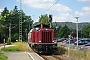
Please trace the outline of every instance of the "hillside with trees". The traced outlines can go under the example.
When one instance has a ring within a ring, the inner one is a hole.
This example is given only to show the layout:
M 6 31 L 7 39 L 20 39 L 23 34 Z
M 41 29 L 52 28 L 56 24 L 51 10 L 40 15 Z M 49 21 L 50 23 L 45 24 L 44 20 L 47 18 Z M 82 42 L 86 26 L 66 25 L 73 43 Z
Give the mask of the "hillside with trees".
M 60 38 L 67 38 L 69 34 L 70 35 L 73 32 L 73 36 L 76 37 L 76 23 L 73 23 L 73 22 L 52 22 L 52 27 L 54 30 L 55 31 L 55 38 L 61 37 Z M 89 22 L 78 23 L 78 32 L 79 34 L 78 35 L 79 35 L 79 38 L 87 38 L 87 37 L 90 38 L 90 23 Z M 34 25 L 38 24 L 38 22 L 34 23 Z M 63 28 L 64 27 L 67 26 L 67 29 Z M 68 31 L 69 33 L 66 33 L 67 30 L 70 30 Z M 65 37 L 66 34 L 66 37 Z M 89 29 L 87 30 L 87 29 Z M 63 29 L 62 28 L 63 28 Z M 68 28 L 69 28 L 69 29 Z M 61 30 L 62 29 L 62 30 Z M 62 32 L 63 31 L 63 32 Z M 63 33 L 63 34 L 62 33 Z

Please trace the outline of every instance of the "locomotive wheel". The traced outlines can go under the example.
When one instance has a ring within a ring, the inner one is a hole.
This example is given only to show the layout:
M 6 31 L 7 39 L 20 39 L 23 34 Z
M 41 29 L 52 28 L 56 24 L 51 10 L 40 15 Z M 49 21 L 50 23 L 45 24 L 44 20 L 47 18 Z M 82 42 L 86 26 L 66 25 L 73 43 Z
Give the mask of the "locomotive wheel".
M 31 47 L 31 44 L 28 45 Z

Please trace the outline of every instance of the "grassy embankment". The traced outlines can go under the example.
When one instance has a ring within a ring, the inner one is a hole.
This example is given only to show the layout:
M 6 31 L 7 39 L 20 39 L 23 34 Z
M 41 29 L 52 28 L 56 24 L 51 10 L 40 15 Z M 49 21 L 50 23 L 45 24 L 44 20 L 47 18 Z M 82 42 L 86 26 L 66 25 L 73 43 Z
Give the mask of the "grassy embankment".
M 90 50 L 84 50 L 86 51 L 77 49 L 75 50 L 71 49 L 69 54 L 70 60 L 90 60 Z M 65 56 L 68 56 L 68 51 L 66 51 Z
M 2 54 L 0 54 L 0 60 L 7 60 L 8 57 Z
M 1 49 L 2 52 L 9 52 L 22 51 L 28 51 L 27 43 L 23 42 L 17 42 L 12 44 L 15 46 L 12 46 L 4 48 Z

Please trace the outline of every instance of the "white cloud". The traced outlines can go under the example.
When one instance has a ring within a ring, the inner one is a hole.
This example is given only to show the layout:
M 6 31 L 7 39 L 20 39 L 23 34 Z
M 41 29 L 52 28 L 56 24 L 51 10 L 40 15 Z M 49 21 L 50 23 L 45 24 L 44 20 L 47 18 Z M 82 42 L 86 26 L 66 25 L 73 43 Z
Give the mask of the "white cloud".
M 22 0 L 22 3 L 28 6 L 36 8 L 44 8 L 46 7 L 45 4 L 47 2 L 48 2 L 47 5 L 47 7 L 52 6 L 50 5 L 54 3 L 53 2 L 56 0 Z M 19 0 L 16 1 L 21 2 Z M 44 7 L 42 7 L 42 6 L 43 6 Z
M 0 15 L 1 13 L 3 10 L 4 9 L 0 9 Z
M 79 16 L 81 20 L 79 21 L 86 22 L 90 22 L 90 7 L 82 7 L 82 10 L 81 11 L 77 11 L 75 12 L 75 16 Z
M 76 22 L 75 17 L 74 17 L 68 13 L 62 13 L 64 14 L 53 15 L 53 22 Z M 39 18 L 38 18 L 33 22 L 38 22 Z
M 61 13 L 63 14 L 53 15 L 53 18 L 52 22 L 76 22 L 76 21 L 75 17 L 74 17 L 68 13 Z M 39 18 L 38 18 L 34 20 L 34 22 L 38 22 Z
M 60 4 L 56 4 L 50 9 L 53 10 L 60 12 L 67 12 L 72 11 L 70 8 Z
M 51 9 L 49 11 L 47 11 L 49 13 L 50 11 L 55 11 L 55 13 L 58 13 L 58 15 L 55 15 L 53 16 L 53 22 L 57 21 L 56 22 L 65 22 L 65 21 L 70 21 L 70 20 L 73 21 L 73 17 L 68 12 L 71 12 L 72 10 L 68 7 L 61 4 L 54 4 L 56 2 L 56 0 L 23 0 L 23 4 L 25 4 L 26 6 L 33 7 L 33 8 L 43 9 L 44 11 L 47 10 L 49 8 Z M 34 22 L 38 22 L 38 20 L 39 18 L 35 19 Z M 19 2 L 19 0 L 17 0 Z M 47 2 L 47 3 L 46 2 Z M 46 4 L 45 4 L 46 3 Z M 53 4 L 54 4 L 54 5 Z M 53 6 L 52 5 L 53 5 Z M 52 7 L 51 6 L 52 6 Z M 50 7 L 51 7 L 51 8 Z M 66 13 L 66 14 L 65 13 Z
M 39 21 L 39 19 L 38 17 L 35 21 L 34 19 L 34 23 Z
M 56 2 L 56 0 L 23 0 L 22 3 L 28 6 L 27 6 L 34 7 L 34 8 L 44 9 L 47 10 L 48 8 L 50 8 L 50 10 L 52 10 L 52 11 L 58 11 L 58 12 L 69 12 L 70 11 L 73 11 L 68 7 L 60 4 L 54 4 Z M 50 8 L 54 4 L 54 6 L 52 8 Z M 19 2 L 19 0 L 17 0 Z M 47 3 L 46 2 L 47 2 Z M 46 4 L 45 3 L 46 3 Z
M 90 12 L 90 7 L 83 7 L 82 9 L 83 11 L 87 11 Z
M 75 15 L 78 16 L 90 16 L 90 7 L 82 7 L 82 10 L 80 12 L 78 11 L 75 12 Z
M 75 14 L 77 16 L 83 16 L 84 14 L 84 12 L 80 12 L 76 11 Z
M 90 0 L 76 0 L 79 1 L 86 2 L 90 2 Z
M 53 16 L 53 22 L 56 22 L 54 21 L 59 22 L 75 22 L 75 18 L 68 13 L 64 13 L 66 14 L 60 14 L 56 16 Z
M 0 9 L 0 12 L 4 11 L 2 10 L 4 9 Z

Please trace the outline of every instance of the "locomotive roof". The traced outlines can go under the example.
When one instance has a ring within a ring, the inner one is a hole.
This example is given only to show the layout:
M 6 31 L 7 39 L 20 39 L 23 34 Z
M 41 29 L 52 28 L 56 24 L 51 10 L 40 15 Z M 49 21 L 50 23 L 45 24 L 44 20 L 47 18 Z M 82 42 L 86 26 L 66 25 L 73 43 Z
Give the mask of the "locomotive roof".
M 39 27 L 42 25 L 40 24 L 36 25 L 35 24 L 34 28 Z M 43 23 L 43 27 L 49 28 L 49 26 L 44 24 Z

